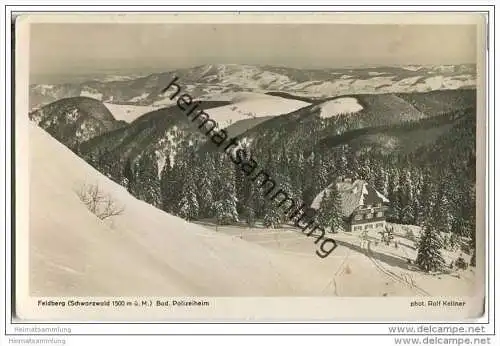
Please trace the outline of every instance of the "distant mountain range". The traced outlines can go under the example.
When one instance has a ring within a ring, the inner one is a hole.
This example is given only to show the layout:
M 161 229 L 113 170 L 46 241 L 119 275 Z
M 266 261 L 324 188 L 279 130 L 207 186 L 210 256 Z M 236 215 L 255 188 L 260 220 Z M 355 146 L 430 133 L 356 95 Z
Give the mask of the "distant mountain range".
M 50 84 L 34 84 L 30 86 L 30 108 L 36 108 L 62 98 L 81 96 L 91 97 L 109 103 L 149 106 L 153 105 L 159 107 L 171 104 L 170 100 L 159 92 L 177 75 L 180 83 L 195 98 L 220 100 L 230 98 L 234 92 L 246 91 L 263 93 L 274 92 L 284 92 L 294 97 L 321 98 L 352 94 L 408 93 L 447 89 L 474 88 L 476 84 L 476 65 L 409 66 L 389 67 L 326 69 L 300 69 L 284 67 L 220 64 L 218 65 L 205 65 L 160 73 L 154 73 L 144 77 L 108 76 L 80 83 Z

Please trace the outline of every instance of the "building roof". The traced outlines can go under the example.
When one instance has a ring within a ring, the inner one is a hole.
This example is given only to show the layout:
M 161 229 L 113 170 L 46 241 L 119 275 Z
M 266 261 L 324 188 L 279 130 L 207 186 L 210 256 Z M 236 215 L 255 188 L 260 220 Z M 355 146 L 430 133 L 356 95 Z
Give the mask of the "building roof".
M 350 217 L 356 208 L 363 205 L 367 206 L 388 203 L 389 201 L 385 196 L 376 190 L 365 181 L 363 180 L 356 180 L 353 182 L 347 179 L 336 181 L 338 191 L 339 191 L 341 198 L 341 206 L 343 217 Z M 311 208 L 318 209 L 321 201 L 325 193 L 330 190 L 334 182 L 317 195 L 311 204 Z

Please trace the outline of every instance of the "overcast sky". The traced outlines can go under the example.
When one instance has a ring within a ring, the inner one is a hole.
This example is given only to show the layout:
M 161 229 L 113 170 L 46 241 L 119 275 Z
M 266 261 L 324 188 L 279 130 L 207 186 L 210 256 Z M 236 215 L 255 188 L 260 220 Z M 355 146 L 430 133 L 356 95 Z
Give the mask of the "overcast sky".
M 113 68 L 169 69 L 216 63 L 231 63 L 298 67 L 308 68 L 418 64 L 441 64 L 474 63 L 476 58 L 476 27 L 471 25 L 405 25 L 287 24 L 91 24 L 31 24 L 30 57 L 31 74 L 91 73 Z

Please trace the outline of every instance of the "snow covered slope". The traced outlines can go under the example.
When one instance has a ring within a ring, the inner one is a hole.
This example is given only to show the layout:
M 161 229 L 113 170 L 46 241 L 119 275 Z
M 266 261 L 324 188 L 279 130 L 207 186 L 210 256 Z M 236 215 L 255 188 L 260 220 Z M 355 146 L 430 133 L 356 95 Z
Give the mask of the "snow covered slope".
M 217 121 L 220 127 L 224 128 L 238 121 L 253 118 L 276 116 L 289 113 L 309 105 L 307 102 L 263 94 L 247 92 L 240 92 L 232 96 L 231 100 L 231 104 L 206 110 L 213 120 Z
M 213 97 L 202 98 L 201 101 L 228 101 L 232 104 L 210 109 L 205 111 L 223 128 L 242 120 L 261 117 L 275 116 L 288 113 L 310 104 L 303 101 L 268 95 L 259 93 L 247 92 L 238 92 L 225 95 L 216 95 Z M 109 103 L 103 103 L 114 116 L 118 120 L 122 120 L 130 122 L 145 114 L 159 109 L 163 107 L 171 106 L 176 104 L 176 99 L 171 100 L 167 97 L 165 102 L 161 104 L 155 104 L 150 106 L 132 105 L 124 105 Z M 200 108 L 203 108 L 203 102 Z
M 95 295 L 99 296 L 116 295 L 204 295 L 209 296 L 309 294 L 314 288 L 300 274 L 300 266 L 285 262 L 277 252 L 244 241 L 238 238 L 211 231 L 168 214 L 132 197 L 124 188 L 103 176 L 40 128 L 31 123 L 30 133 L 30 292 L 34 295 L 56 296 L 73 295 Z M 100 189 L 125 209 L 122 215 L 114 217 L 109 221 L 102 221 L 89 211 L 79 198 L 76 192 L 83 184 L 98 185 Z
M 328 118 L 339 115 L 344 114 L 353 114 L 360 111 L 364 108 L 359 104 L 357 99 L 353 97 L 343 97 L 328 101 L 327 101 L 319 105 L 320 109 L 321 109 L 320 114 L 320 118 Z
M 106 102 L 104 104 L 108 110 L 112 113 L 115 119 L 125 121 L 129 123 L 141 116 L 145 114 L 156 110 L 160 108 L 160 106 L 152 105 L 153 106 L 130 105 L 115 104 Z

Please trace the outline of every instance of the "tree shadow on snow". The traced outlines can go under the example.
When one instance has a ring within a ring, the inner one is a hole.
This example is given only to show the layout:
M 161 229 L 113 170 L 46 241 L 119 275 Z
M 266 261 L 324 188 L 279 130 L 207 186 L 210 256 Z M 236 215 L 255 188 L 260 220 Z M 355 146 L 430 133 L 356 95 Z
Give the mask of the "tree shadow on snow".
M 405 270 L 414 271 L 419 271 L 406 261 L 407 259 L 399 257 L 392 256 L 384 253 L 373 251 L 371 246 L 369 251 L 365 248 L 362 248 L 358 245 L 353 244 L 336 239 L 335 238 L 335 242 L 339 245 L 343 246 L 357 252 L 362 253 L 369 257 L 372 257 L 391 266 L 398 267 Z

